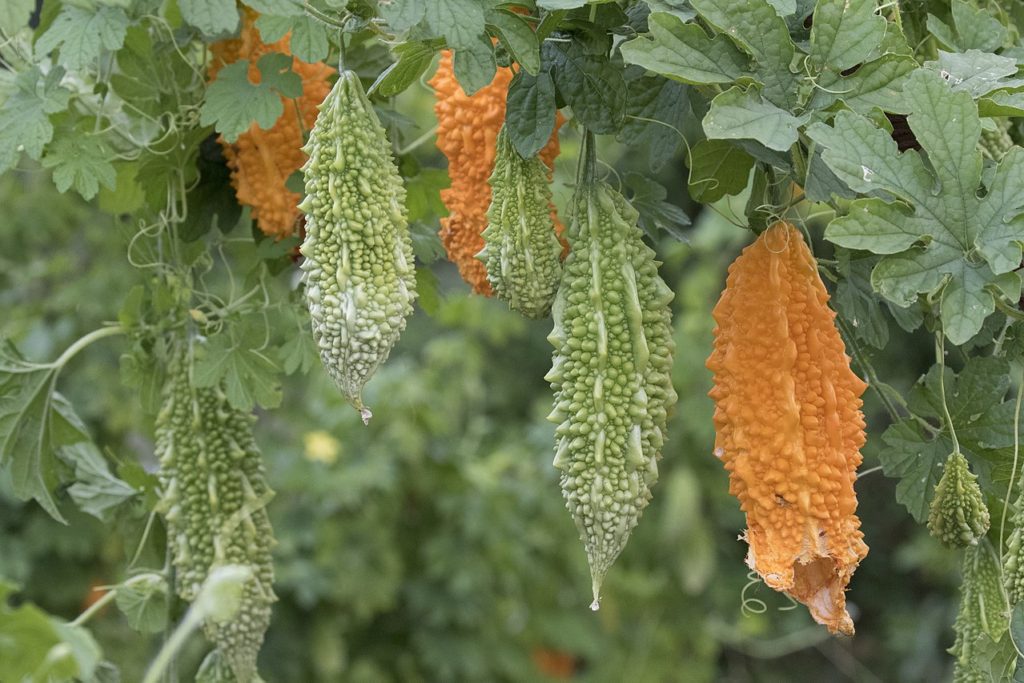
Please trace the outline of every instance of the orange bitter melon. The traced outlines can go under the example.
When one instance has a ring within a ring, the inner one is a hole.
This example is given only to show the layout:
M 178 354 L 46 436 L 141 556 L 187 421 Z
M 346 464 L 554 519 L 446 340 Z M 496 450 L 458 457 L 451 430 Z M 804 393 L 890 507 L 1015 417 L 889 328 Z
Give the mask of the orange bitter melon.
M 488 181 L 494 168 L 498 133 L 504 123 L 506 95 L 513 75 L 511 68 L 499 68 L 492 82 L 468 97 L 455 78 L 451 51 L 446 50 L 442 54 L 438 69 L 430 81 L 436 95 L 435 112 L 438 120 L 437 147 L 447 158 L 451 186 L 441 191 L 441 197 L 450 215 L 441 219 L 440 237 L 450 260 L 456 264 L 463 279 L 472 286 L 474 292 L 490 296 L 492 291 L 484 264 L 476 256 L 484 246 L 482 233 L 488 224 L 487 212 L 491 202 L 491 187 Z M 538 155 L 550 170 L 559 151 L 558 129 L 564 119 L 559 112 L 552 137 Z M 556 230 L 561 234 L 562 228 L 556 217 Z
M 853 373 L 813 256 L 798 230 L 786 222 L 776 222 L 730 265 L 726 287 L 713 313 L 716 324 L 714 349 L 706 364 L 714 372 L 715 452 L 730 474 L 730 492 L 737 497 L 746 516 L 747 563 L 770 586 L 807 605 L 813 617 L 834 633 L 852 634 L 854 627 L 846 608 L 845 591 L 855 569 L 868 552 L 856 513 L 854 483 L 865 438 L 861 396 L 867 385 Z
M 233 143 L 220 139 L 231 174 L 231 182 L 240 204 L 251 207 L 253 217 L 264 234 L 280 239 L 294 234 L 300 212 L 297 206 L 302 196 L 286 187 L 286 183 L 290 176 L 301 168 L 306 159 L 302 150 L 304 133 L 311 129 L 317 115 L 317 108 L 331 89 L 329 79 L 335 69 L 320 63 L 307 63 L 293 57 L 292 70 L 302 78 L 303 92 L 298 99 L 284 101 L 284 111 L 271 128 L 262 130 L 255 123 Z M 209 67 L 209 78 L 214 79 L 221 68 L 239 60 L 249 61 L 249 79 L 258 83 L 260 74 L 255 62 L 265 54 L 275 52 L 290 54 L 289 34 L 271 44 L 263 43 L 254 22 L 259 15 L 247 9 L 239 37 L 214 43 L 211 47 L 213 59 Z

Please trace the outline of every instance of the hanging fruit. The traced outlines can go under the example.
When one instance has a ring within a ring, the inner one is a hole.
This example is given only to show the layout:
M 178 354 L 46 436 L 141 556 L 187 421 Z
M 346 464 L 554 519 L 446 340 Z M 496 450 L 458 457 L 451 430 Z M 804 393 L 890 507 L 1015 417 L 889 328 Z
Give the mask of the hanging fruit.
M 834 633 L 852 634 L 855 626 L 845 608 L 845 591 L 855 569 L 868 552 L 857 516 L 854 483 L 866 434 L 860 398 L 867 385 L 851 371 L 844 344 L 834 324 L 835 313 L 828 307 L 828 294 L 817 271 L 817 264 L 798 229 L 786 222 L 776 222 L 764 232 L 730 265 L 726 287 L 713 313 L 716 323 L 714 349 L 706 364 L 714 372 L 715 452 L 730 474 L 730 492 L 738 498 L 747 520 L 748 564 L 770 586 L 807 605 L 813 617 Z

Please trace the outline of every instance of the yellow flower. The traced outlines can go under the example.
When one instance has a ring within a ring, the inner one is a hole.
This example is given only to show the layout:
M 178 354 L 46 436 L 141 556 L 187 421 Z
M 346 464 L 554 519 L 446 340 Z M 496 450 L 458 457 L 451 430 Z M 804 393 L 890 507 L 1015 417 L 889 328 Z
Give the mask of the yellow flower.
M 311 461 L 332 464 L 336 461 L 341 451 L 341 444 L 337 439 L 327 432 L 322 430 L 317 430 L 305 434 L 303 438 L 305 450 L 304 454 L 306 458 Z

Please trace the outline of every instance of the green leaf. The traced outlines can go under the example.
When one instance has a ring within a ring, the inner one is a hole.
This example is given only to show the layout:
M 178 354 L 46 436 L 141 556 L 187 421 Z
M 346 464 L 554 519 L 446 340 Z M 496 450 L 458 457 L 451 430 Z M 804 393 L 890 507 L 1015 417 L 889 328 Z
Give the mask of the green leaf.
M 514 76 L 509 87 L 506 104 L 505 125 L 509 133 L 511 141 L 517 152 L 526 159 L 536 156 L 547 143 L 554 129 L 556 118 L 556 103 L 554 82 L 548 72 L 542 72 L 535 76 L 522 71 Z
M 1024 602 L 1019 602 L 1012 607 L 1009 634 L 1014 644 L 1020 649 L 1024 644 Z M 1018 659 L 1017 664 L 1017 672 L 1020 672 L 1022 668 L 1022 660 Z
M 303 61 L 311 63 L 321 62 L 327 59 L 330 47 L 329 43 L 328 28 L 318 21 L 306 16 L 294 18 L 289 45 L 293 55 Z
M 926 20 L 926 27 L 929 33 L 942 45 L 946 47 L 955 49 L 957 46 L 957 41 L 952 28 L 935 16 L 929 13 Z
M 957 46 L 961 51 L 976 49 L 985 52 L 993 52 L 1001 47 L 1007 39 L 1007 29 L 1000 21 L 982 9 L 976 8 L 964 0 L 951 0 L 951 6 L 953 21 L 958 35 Z
M 762 98 L 760 90 L 753 86 L 745 90 L 737 85 L 716 96 L 712 101 L 710 110 L 703 120 L 703 127 L 708 138 L 724 140 L 747 139 L 756 140 L 770 149 L 787 152 L 798 139 L 798 129 L 808 121 L 808 116 L 797 117 Z
M 764 0 L 691 0 L 691 4 L 711 26 L 728 37 L 758 63 L 754 73 L 755 80 L 763 85 L 763 95 L 773 104 L 783 108 L 794 102 L 798 77 L 789 70 L 795 54 L 795 47 L 786 24 L 771 5 Z
M 52 617 L 55 630 L 61 640 L 61 647 L 59 653 L 52 652 L 42 668 L 50 667 L 42 680 L 53 680 L 65 675 L 74 677 L 81 680 L 90 681 L 102 658 L 102 651 L 95 639 L 87 629 Z
M 696 201 L 705 204 L 713 203 L 725 196 L 739 194 L 746 187 L 754 160 L 748 153 L 723 140 L 702 140 L 691 148 L 688 160 L 689 172 L 688 186 L 691 197 Z
M 692 117 L 692 113 L 687 95 L 688 86 L 655 76 L 634 76 L 643 71 L 637 67 L 627 68 L 627 100 L 625 121 L 616 138 L 630 147 L 639 151 L 646 151 L 651 170 L 657 170 L 673 159 L 684 140 L 682 131 Z
M 436 316 L 440 309 L 442 298 L 441 298 L 439 281 L 436 275 L 433 271 L 427 268 L 416 268 L 417 303 L 422 310 L 428 315 L 432 317 Z
M 226 66 L 219 71 L 216 80 L 208 87 L 206 98 L 201 110 L 200 122 L 204 125 L 216 125 L 217 130 L 231 143 L 254 122 L 262 129 L 269 129 L 283 112 L 282 97 L 297 97 L 301 92 L 301 78 L 291 70 L 292 58 L 279 52 L 262 55 L 257 64 L 261 73 L 261 83 L 255 84 L 248 79 L 249 62 L 239 61 Z
M 80 677 L 88 680 L 99 658 L 99 649 L 87 632 L 53 618 L 33 604 L 27 602 L 13 609 L 7 599 L 15 588 L 10 584 L 0 580 L 0 681 L 68 681 Z
M 382 72 L 369 90 L 385 97 L 391 97 L 401 92 L 418 80 L 430 65 L 437 50 L 436 44 L 425 41 L 410 41 L 394 47 L 394 51 L 399 59 Z
M 935 364 L 914 386 L 907 396 L 908 408 L 915 414 L 939 425 L 940 433 L 930 438 L 950 448 L 952 443 L 942 399 L 943 393 L 940 378 L 945 387 L 946 404 L 962 450 L 972 461 L 975 466 L 982 465 L 980 472 L 983 487 L 990 488 L 997 481 L 1008 482 L 1014 439 L 1014 422 L 1015 400 L 1004 400 L 1010 387 L 1009 366 L 1005 359 L 988 357 L 972 357 L 959 374 Z M 990 493 L 1004 495 L 1005 488 Z
M 1024 117 L 1024 92 L 996 92 L 978 100 L 979 115 L 987 117 L 1003 116 L 1018 117 Z
M 280 40 L 292 29 L 293 23 L 292 17 L 284 16 L 261 14 L 255 21 L 255 25 L 260 33 L 261 40 L 265 43 L 269 44 Z
M 197 387 L 213 387 L 223 383 L 227 397 L 232 406 L 240 410 L 249 411 L 257 404 L 264 408 L 273 408 L 279 406 L 282 396 L 278 376 L 279 370 L 275 363 L 260 351 L 245 344 L 236 342 L 231 334 L 222 333 L 209 339 L 207 344 L 198 348 L 194 370 L 194 380 Z M 239 334 L 244 339 L 253 339 L 253 335 Z
M 168 604 L 168 588 L 166 580 L 162 575 L 153 572 L 134 576 L 116 588 L 115 602 L 120 610 L 124 613 L 131 628 L 141 633 L 157 633 L 163 630 L 167 624 Z
M 746 72 L 748 59 L 721 34 L 710 39 L 700 26 L 683 22 L 678 16 L 665 13 L 655 13 L 649 17 L 648 22 L 650 33 L 621 44 L 620 49 L 624 60 L 666 77 L 686 83 L 697 84 L 730 83 L 736 81 Z
M 830 202 L 834 196 L 846 199 L 852 199 L 856 197 L 856 193 L 852 192 L 831 170 L 824 162 L 821 157 L 821 149 L 816 145 L 812 145 L 808 157 L 806 177 L 804 183 L 805 197 L 812 202 Z
M 876 13 L 876 0 L 820 0 L 815 8 L 810 36 L 811 51 L 808 60 L 818 71 L 826 67 L 836 72 L 845 70 L 867 61 L 876 47 L 881 41 L 886 29 L 886 20 Z
M 884 309 L 879 298 L 872 289 L 870 281 L 870 274 L 877 260 L 869 255 L 852 253 L 848 250 L 839 248 L 837 252 L 838 269 L 842 277 L 836 286 L 835 295 L 832 301 L 837 311 L 848 324 L 857 338 L 878 349 L 884 349 L 889 339 L 889 330 L 887 321 L 883 313 Z
M 261 15 L 296 16 L 301 16 L 305 13 L 302 4 L 302 0 L 245 0 L 245 4 L 255 10 Z
M 67 491 L 80 509 L 104 522 L 109 520 L 111 510 L 137 495 L 138 491 L 111 473 L 102 454 L 96 446 L 90 442 L 81 442 L 60 449 L 59 454 L 62 459 L 74 468 L 75 482 Z
M 8 0 L 0 5 L 0 30 L 8 36 L 12 36 L 22 29 L 28 27 L 29 19 L 34 9 L 36 4 L 34 0 Z
M 609 62 L 607 56 L 589 53 L 584 45 L 578 41 L 564 42 L 548 42 L 542 46 L 545 61 L 554 68 L 554 79 L 556 87 L 579 121 L 593 133 L 614 133 L 621 127 L 625 113 L 626 86 L 621 69 L 614 66 Z
M 916 151 L 899 154 L 891 136 L 861 115 L 840 111 L 832 128 L 818 123 L 808 128 L 808 135 L 824 148 L 822 159 L 841 180 L 855 191 L 877 195 L 851 203 L 849 214 L 830 223 L 825 238 L 842 246 L 885 254 L 871 276 L 875 290 L 899 306 L 909 306 L 920 293 L 936 293 L 942 288 L 941 316 L 945 333 L 952 342 L 960 345 L 976 335 L 995 306 L 991 288 L 999 275 L 1015 269 L 1021 261 L 1021 213 L 1024 209 L 1024 150 L 1016 147 L 998 164 L 983 198 L 978 198 L 982 165 L 977 145 L 981 129 L 976 107 L 967 91 L 954 92 L 938 74 L 924 69 L 909 77 L 904 93 L 913 111 L 908 122 L 928 157 L 928 166 Z
M 55 389 L 57 370 L 55 366 L 27 363 L 7 340 L 0 340 L 0 464 L 10 475 L 14 493 L 21 499 L 33 498 L 55 519 L 63 523 L 65 518 L 58 512 L 52 493 L 58 481 L 58 465 L 55 452 L 60 447 L 88 440 L 85 428 L 66 400 Z
M 644 2 L 649 8 L 651 15 L 658 13 L 668 13 L 678 17 L 684 21 L 688 21 L 696 17 L 696 12 L 689 6 L 689 0 L 644 0 Z
M 128 17 L 122 9 L 105 5 L 90 10 L 70 4 L 65 4 L 51 26 L 36 41 L 36 50 L 43 55 L 60 48 L 59 63 L 71 71 L 78 71 L 95 64 L 103 50 L 119 50 L 123 44 L 128 24 Z
M 406 205 L 408 209 L 410 222 L 435 223 L 439 217 L 446 215 L 446 208 L 440 197 L 440 191 L 450 185 L 450 179 L 445 169 L 429 168 L 423 168 L 415 175 L 405 178 L 406 190 Z
M 632 189 L 628 201 L 639 213 L 638 225 L 654 240 L 660 239 L 659 231 L 664 231 L 679 242 L 688 242 L 687 238 L 682 229 L 691 224 L 689 217 L 681 208 L 666 201 L 667 192 L 662 185 L 640 174 L 628 173 L 624 178 L 626 186 Z
M 1017 73 L 1017 65 L 1015 60 L 1004 56 L 973 50 L 962 53 L 952 53 L 939 50 L 937 60 L 926 62 L 923 67 L 939 73 L 949 84 L 954 92 L 967 91 L 974 99 L 1000 89 L 1024 86 L 1024 79 L 1009 78 Z
M 132 213 L 141 208 L 145 200 L 145 196 L 137 177 L 140 165 L 136 162 L 115 162 L 113 166 L 115 170 L 115 181 L 111 188 L 100 187 L 98 202 L 101 209 L 107 213 L 118 214 Z
M 471 95 L 492 82 L 496 72 L 496 63 L 493 46 L 490 39 L 485 36 L 480 36 L 465 47 L 454 51 L 453 62 L 454 75 L 465 93 Z
M 934 488 L 942 473 L 942 466 L 952 449 L 952 443 L 943 437 L 930 442 L 922 432 L 921 427 L 907 419 L 891 425 L 881 436 L 885 446 L 878 454 L 886 476 L 899 479 L 896 488 L 896 500 L 905 506 L 917 522 L 923 524 L 927 519 Z
M 206 35 L 214 35 L 233 32 L 238 28 L 239 14 L 234 0 L 178 0 L 179 5 L 183 19 L 189 24 L 197 28 Z
M 18 74 L 15 83 L 17 88 L 0 107 L 0 173 L 6 172 L 16 164 L 22 149 L 32 159 L 40 160 L 44 146 L 52 139 L 54 129 L 47 115 L 63 111 L 67 108 L 71 92 L 58 84 L 65 73 L 62 67 L 53 68 L 44 80 L 37 66 Z
M 444 36 L 450 49 L 468 48 L 484 34 L 485 20 L 483 6 L 476 0 L 432 0 L 424 3 L 424 17 L 428 26 L 434 34 Z
M 486 18 L 488 26 L 492 28 L 513 59 L 517 63 L 528 73 L 535 75 L 540 71 L 540 49 L 538 40 L 530 24 L 521 16 L 505 9 L 493 10 L 487 11 Z
M 58 138 L 48 149 L 42 160 L 42 166 L 53 169 L 53 179 L 59 192 L 65 192 L 72 187 L 86 200 L 92 199 L 98 191 L 100 184 L 109 189 L 115 188 L 116 172 L 108 160 L 113 154 L 101 137 L 77 132 Z
M 319 357 L 311 336 L 307 334 L 292 334 L 280 348 L 279 357 L 282 368 L 286 375 L 291 375 L 298 371 L 305 375 L 317 361 Z
M 436 222 L 429 224 L 418 221 L 410 224 L 410 234 L 416 259 L 424 263 L 432 263 L 444 257 L 446 253 L 438 234 Z
M 907 77 L 919 68 L 916 60 L 909 56 L 894 54 L 886 54 L 880 58 L 862 65 L 852 73 L 844 76 L 839 72 L 827 70 L 819 76 L 818 85 L 808 103 L 809 109 L 827 109 L 840 102 L 853 111 L 867 115 L 876 109 L 897 113 L 906 113 L 908 109 L 902 93 Z
M 420 0 L 378 0 L 378 9 L 381 16 L 388 25 L 396 32 L 401 32 L 413 27 L 424 18 L 425 3 Z

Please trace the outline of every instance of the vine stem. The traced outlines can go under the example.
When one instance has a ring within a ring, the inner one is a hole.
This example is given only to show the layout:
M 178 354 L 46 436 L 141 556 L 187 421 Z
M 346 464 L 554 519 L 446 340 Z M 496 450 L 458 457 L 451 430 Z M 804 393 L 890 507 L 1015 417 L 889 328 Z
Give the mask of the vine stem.
M 843 334 L 847 340 L 853 356 L 857 363 L 863 370 L 868 378 L 868 385 L 873 388 L 893 422 L 898 422 L 902 417 L 892 402 L 890 397 L 881 390 L 881 383 L 871 364 L 864 356 L 851 330 L 844 319 L 837 316 L 836 319 Z
M 428 131 L 401 149 L 396 151 L 396 156 L 403 156 L 423 145 L 431 139 L 438 131 L 438 126 L 436 125 Z
M 115 599 L 117 592 L 117 588 L 113 588 L 108 590 L 98 599 L 70 623 L 71 626 L 80 626 L 84 624 L 113 600 Z
M 999 559 L 1004 560 L 1005 525 L 1009 506 L 1014 484 L 1018 474 L 1019 436 L 1021 408 L 1024 395 L 1024 370 L 1022 370 L 1018 385 L 1014 416 L 1014 434 L 1013 461 L 1010 478 L 1001 516 L 999 540 Z
M 166 640 L 147 671 L 142 683 L 157 683 L 164 672 L 174 659 L 178 652 L 195 630 L 200 626 L 202 619 L 200 612 L 191 607 L 186 613 L 180 624 L 175 628 L 170 637 Z
M 954 453 L 960 453 L 960 447 L 946 399 L 945 384 L 944 380 L 945 376 L 945 356 L 944 345 L 945 337 L 944 332 L 940 330 L 936 335 L 936 349 L 937 361 L 940 366 L 939 384 L 940 388 L 940 395 L 944 414 L 949 430 L 954 449 Z
M 994 298 L 996 307 L 1008 317 L 1019 321 L 1024 320 L 1024 312 L 1021 311 L 1009 305 L 1000 299 L 998 298 Z
M 882 465 L 877 466 L 873 467 L 858 473 L 856 478 L 859 479 L 867 475 L 878 471 L 882 471 L 884 469 Z
M 332 28 L 343 30 L 345 27 L 344 23 L 338 21 L 312 6 L 309 2 L 305 2 L 303 8 L 308 15 L 317 20 Z
M 125 329 L 121 325 L 116 325 L 98 329 L 83 336 L 66 349 L 53 363 L 45 364 L 45 367 L 60 369 L 73 357 L 84 348 L 101 339 L 125 333 Z

